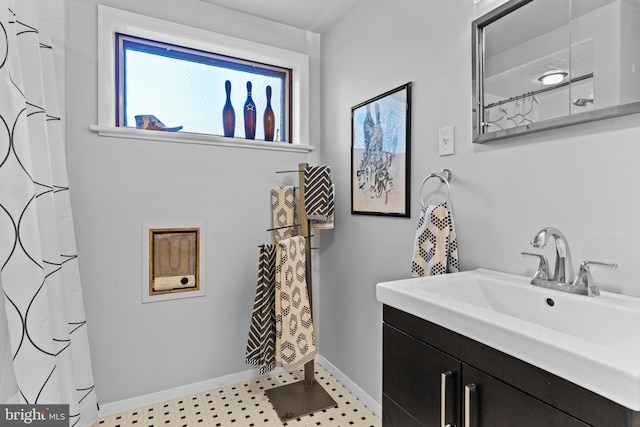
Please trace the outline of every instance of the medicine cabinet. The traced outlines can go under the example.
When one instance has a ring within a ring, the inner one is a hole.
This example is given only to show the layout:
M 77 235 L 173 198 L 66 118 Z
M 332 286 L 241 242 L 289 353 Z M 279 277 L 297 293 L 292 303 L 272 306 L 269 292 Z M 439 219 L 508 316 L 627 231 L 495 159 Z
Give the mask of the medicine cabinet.
M 640 0 L 511 0 L 472 22 L 473 102 L 473 139 L 475 143 L 482 143 L 528 133 L 640 112 Z

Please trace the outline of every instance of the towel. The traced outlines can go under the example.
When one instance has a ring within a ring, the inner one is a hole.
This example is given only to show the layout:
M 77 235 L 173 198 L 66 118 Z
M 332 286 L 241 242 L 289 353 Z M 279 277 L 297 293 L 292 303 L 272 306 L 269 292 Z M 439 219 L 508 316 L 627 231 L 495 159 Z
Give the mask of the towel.
M 334 229 L 334 211 L 335 189 L 335 185 L 332 184 L 329 191 L 328 208 L 328 215 L 326 220 L 320 220 L 316 219 L 310 220 L 310 224 L 314 229 L 319 230 Z
M 275 298 L 276 316 L 276 363 L 288 369 L 294 369 L 312 359 L 316 352 L 316 341 L 308 295 L 306 277 L 305 239 L 301 235 L 278 242 L 276 250 Z
M 446 202 L 438 205 L 430 205 L 422 209 L 416 232 L 412 265 L 411 271 L 413 277 L 429 276 L 454 272 L 459 272 L 457 241 L 452 213 Z
M 272 215 L 273 233 L 273 242 L 276 243 L 284 239 L 292 237 L 298 234 L 297 228 L 295 225 L 297 220 L 296 215 L 296 203 L 295 190 L 293 186 L 283 186 L 271 190 Z M 290 225 L 293 227 L 288 227 Z
M 329 224 L 332 224 L 334 211 L 334 187 L 331 180 L 330 173 L 330 167 L 326 166 L 306 166 L 304 172 L 305 210 L 308 219 L 312 222 L 312 226 L 316 223 L 320 224 L 325 223 L 325 228 L 330 228 Z
M 276 365 L 275 352 L 276 325 L 275 320 L 275 282 L 276 248 L 274 244 L 260 246 L 259 253 L 258 276 L 253 310 L 246 353 L 246 363 L 259 367 L 261 376 L 274 369 Z

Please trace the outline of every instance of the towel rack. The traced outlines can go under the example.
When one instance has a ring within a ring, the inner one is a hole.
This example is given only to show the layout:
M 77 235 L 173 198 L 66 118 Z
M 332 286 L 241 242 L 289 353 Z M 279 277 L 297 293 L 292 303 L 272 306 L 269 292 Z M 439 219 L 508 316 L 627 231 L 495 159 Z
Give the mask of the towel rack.
M 423 187 L 428 179 L 432 178 L 438 178 L 442 183 L 446 185 L 447 189 L 447 198 L 446 203 L 448 204 L 450 201 L 450 192 L 451 194 L 450 182 L 452 175 L 450 169 L 444 169 L 438 173 L 432 173 L 425 177 L 421 184 L 419 194 L 421 203 L 423 208 L 427 207 L 422 196 Z
M 304 364 L 304 380 L 272 388 L 265 391 L 275 411 L 282 422 L 332 407 L 337 406 L 335 401 L 314 378 L 315 365 L 313 359 Z M 300 163 L 297 170 L 279 171 L 275 173 L 298 173 L 300 194 L 298 200 L 298 217 L 300 228 L 300 236 L 304 237 L 305 241 L 306 272 L 307 290 L 310 308 L 313 316 L 311 264 L 310 223 L 306 215 L 305 204 L 305 194 L 304 179 L 307 163 Z
M 277 227 L 269 228 L 265 230 L 267 231 L 273 231 L 288 228 L 300 226 L 302 224 L 296 223 L 294 224 Z

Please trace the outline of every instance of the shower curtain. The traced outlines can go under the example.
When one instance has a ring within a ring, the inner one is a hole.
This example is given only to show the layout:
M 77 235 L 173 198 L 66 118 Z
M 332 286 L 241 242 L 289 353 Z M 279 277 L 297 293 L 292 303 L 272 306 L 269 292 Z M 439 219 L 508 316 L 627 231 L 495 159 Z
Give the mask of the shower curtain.
M 38 27 L 37 3 L 33 0 L 0 0 L 0 92 L 0 282 L 3 292 L 4 309 L 0 311 L 0 328 L 5 331 L 10 343 L 10 354 L 1 361 L 0 372 L 9 367 L 13 370 L 15 396 L 4 403 L 41 404 L 69 404 L 70 426 L 89 426 L 97 419 L 97 408 L 75 244 L 65 157 L 65 151 L 53 67 L 52 45 Z

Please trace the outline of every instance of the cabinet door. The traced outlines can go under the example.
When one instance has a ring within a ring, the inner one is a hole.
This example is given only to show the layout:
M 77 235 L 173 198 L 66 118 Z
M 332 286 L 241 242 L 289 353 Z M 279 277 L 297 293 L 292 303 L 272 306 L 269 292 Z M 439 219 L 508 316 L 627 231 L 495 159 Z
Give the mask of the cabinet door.
M 383 328 L 383 394 L 424 427 L 440 427 L 444 425 L 459 425 L 460 362 L 434 348 L 419 341 L 412 337 L 385 324 Z M 386 399 L 383 399 L 383 427 L 404 426 L 408 424 L 384 415 Z
M 385 395 L 383 395 L 383 400 L 382 404 L 383 410 L 382 421 L 382 425 L 386 427 L 394 426 L 397 427 L 423 427 L 424 425 L 420 423 L 403 409 L 397 405 L 397 404 Z
M 463 427 L 500 427 L 507 426 L 530 427 L 588 427 L 588 425 L 569 415 L 478 370 L 462 363 Z

